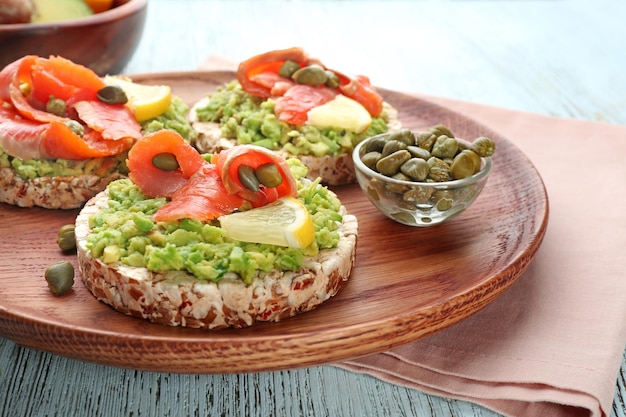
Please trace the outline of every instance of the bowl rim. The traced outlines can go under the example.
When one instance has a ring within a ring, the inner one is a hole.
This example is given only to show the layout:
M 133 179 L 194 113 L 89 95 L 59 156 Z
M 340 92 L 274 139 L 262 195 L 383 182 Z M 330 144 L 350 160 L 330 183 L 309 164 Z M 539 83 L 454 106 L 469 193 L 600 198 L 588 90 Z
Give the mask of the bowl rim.
M 24 31 L 38 31 L 48 29 L 57 29 L 60 27 L 66 27 L 71 28 L 101 24 L 116 20 L 123 17 L 133 15 L 139 12 L 147 7 L 148 0 L 130 0 L 125 3 L 103 12 L 93 14 L 89 16 L 55 22 L 39 23 L 28 23 L 0 24 L 0 33 L 5 32 L 10 33 Z
M 492 161 L 491 157 L 482 157 L 485 161 L 485 166 L 478 172 L 468 177 L 449 181 L 435 182 L 411 181 L 399 180 L 379 173 L 371 169 L 364 164 L 359 154 L 364 144 L 375 138 L 388 135 L 393 132 L 387 132 L 369 137 L 359 142 L 352 151 L 352 158 L 357 171 L 360 171 L 379 180 L 395 184 L 415 187 L 416 186 L 429 186 L 437 188 L 456 188 L 475 183 L 479 181 L 488 175 L 492 167 Z M 457 137 L 458 140 L 466 141 Z

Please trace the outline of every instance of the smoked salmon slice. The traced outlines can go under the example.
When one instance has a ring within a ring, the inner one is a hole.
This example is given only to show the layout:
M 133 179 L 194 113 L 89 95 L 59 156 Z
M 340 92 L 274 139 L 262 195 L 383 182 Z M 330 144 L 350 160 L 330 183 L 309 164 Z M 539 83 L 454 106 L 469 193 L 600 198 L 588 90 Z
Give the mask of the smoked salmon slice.
M 42 58 L 30 54 L 6 66 L 0 73 L 0 102 L 4 109 L 0 114 L 0 143 L 5 152 L 22 159 L 86 159 L 116 155 L 130 148 L 135 141 L 141 138 L 141 127 L 130 110 L 126 106 L 103 103 L 97 99 L 97 91 L 106 85 L 104 81 L 92 70 L 61 57 Z M 66 103 L 67 115 L 58 115 L 46 111 L 46 104 L 50 97 L 61 99 Z M 71 124 L 82 127 L 82 132 L 69 128 Z
M 97 97 L 97 92 L 107 84 L 94 72 L 86 67 L 78 65 L 67 59 L 57 56 L 46 58 L 37 57 L 31 65 L 24 65 L 24 74 L 18 77 L 32 85 L 31 93 L 34 99 L 43 103 L 47 102 L 50 96 L 54 96 L 63 100 L 68 101 L 79 99 L 96 101 Z M 22 71 L 22 65 L 19 70 Z
M 137 140 L 141 138 L 142 134 L 137 128 L 137 123 L 131 110 L 127 106 L 114 105 L 110 105 L 97 101 L 80 101 L 71 106 L 76 112 L 79 119 L 88 126 L 101 134 L 102 138 L 108 140 L 117 140 L 123 138 L 129 138 Z
M 44 124 L 21 118 L 11 107 L 0 102 L 0 146 L 4 151 L 10 155 L 18 156 L 22 159 L 26 160 L 39 157 L 40 153 L 40 144 L 48 126 Z
M 264 98 L 268 98 L 272 96 L 271 87 L 264 82 L 258 83 L 253 79 L 256 75 L 268 72 L 277 74 L 285 61 L 290 60 L 295 62 L 304 67 L 308 63 L 309 59 L 307 55 L 302 48 L 295 47 L 290 49 L 276 50 L 252 57 L 247 60 L 240 63 L 237 72 L 237 79 L 245 91 L 257 96 Z
M 102 138 L 101 134 L 95 131 L 87 132 L 81 137 L 74 133 L 65 123 L 54 121 L 47 124 L 48 127 L 40 143 L 40 154 L 39 158 L 48 159 L 85 159 L 98 158 L 120 154 L 132 146 L 134 141 L 130 138 L 125 138 L 117 140 L 106 140 Z
M 322 86 L 315 87 L 307 85 L 295 85 L 288 89 L 282 97 L 278 99 L 275 105 L 275 109 L 278 119 L 294 125 L 302 125 L 306 123 L 308 117 L 307 114 L 309 110 L 326 103 L 332 100 L 339 94 L 336 90 Z
M 9 88 L 13 83 L 20 65 L 23 60 L 27 59 L 27 57 L 18 60 L 13 62 L 4 67 L 0 72 L 0 101 L 10 102 L 11 97 Z
M 137 141 L 129 151 L 127 163 L 129 170 L 129 177 L 140 189 L 142 193 L 150 197 L 170 197 L 180 188 L 187 183 L 190 177 L 198 171 L 206 162 L 203 157 L 176 132 L 168 130 L 162 130 L 153 133 Z M 178 165 L 178 169 L 164 170 L 154 165 L 153 160 L 159 154 L 173 155 Z
M 145 137 L 137 142 L 129 151 L 127 163 L 129 170 L 129 177 L 139 188 L 142 193 L 149 197 L 165 197 L 171 199 L 154 214 L 155 221 L 173 221 L 185 218 L 208 221 L 237 210 L 249 203 L 249 206 L 256 207 L 271 203 L 282 196 L 297 196 L 297 183 L 285 159 L 263 147 L 251 145 L 240 145 L 213 155 L 210 164 L 175 131 L 161 130 Z M 267 163 L 275 164 L 282 179 L 276 187 L 268 187 L 261 185 L 258 191 L 249 190 L 239 181 L 238 168 L 241 164 L 256 168 Z M 170 162 L 173 156 L 177 165 L 165 167 L 160 163 L 155 163 L 155 157 L 167 155 Z
M 287 96 L 299 85 L 293 85 L 291 79 L 280 76 L 279 72 L 283 64 L 288 60 L 293 61 L 301 67 L 315 64 L 337 75 L 340 84 L 333 90 L 350 98 L 362 104 L 373 117 L 379 117 L 383 109 L 383 98 L 371 84 L 368 77 L 361 75 L 352 77 L 328 68 L 318 60 L 310 57 L 300 48 L 295 47 L 287 49 L 270 51 L 250 58 L 240 63 L 237 72 L 237 79 L 244 90 L 250 94 L 263 98 L 272 98 Z M 293 93 L 294 98 L 290 99 L 283 105 L 288 107 L 288 111 L 283 113 L 281 120 L 294 124 L 303 124 L 306 119 L 306 112 L 313 107 L 303 104 L 302 111 L 298 112 L 297 104 L 293 103 L 295 96 L 299 99 L 308 99 L 315 102 L 316 97 L 307 97 L 306 92 L 314 93 L 310 90 L 301 90 Z M 278 105 L 277 116 L 281 113 Z
M 346 96 L 353 99 L 363 105 L 373 117 L 378 117 L 382 113 L 384 100 L 382 98 L 371 84 L 369 78 L 362 75 L 358 75 L 352 78 L 342 74 L 335 72 L 339 77 L 342 83 L 339 87 L 340 91 Z
M 160 208 L 153 216 L 155 221 L 174 221 L 187 218 L 203 221 L 210 221 L 222 215 L 230 213 L 240 208 L 246 202 L 242 197 L 236 194 L 230 194 L 226 191 L 217 167 L 209 163 L 205 163 L 184 185 L 173 194 L 171 201 Z
M 257 207 L 265 205 L 285 196 L 295 197 L 297 193 L 297 183 L 285 159 L 281 156 L 261 146 L 249 145 L 239 145 L 223 151 L 212 156 L 211 162 L 217 166 L 226 190 L 229 194 L 238 194 Z M 276 187 L 267 187 L 260 185 L 259 191 L 253 191 L 247 188 L 239 179 L 238 170 L 240 166 L 245 165 L 255 169 L 267 163 L 273 163 L 278 169 L 282 182 Z
M 79 159 L 98 158 L 118 154 L 129 148 L 132 144 L 132 139 L 110 140 L 103 140 L 98 132 L 87 132 L 81 137 L 76 134 L 62 121 L 53 120 L 48 123 L 42 123 L 23 118 L 14 110 L 0 104 L 0 146 L 7 154 L 18 157 L 24 160 L 35 159 L 54 159 L 58 158 L 69 159 Z

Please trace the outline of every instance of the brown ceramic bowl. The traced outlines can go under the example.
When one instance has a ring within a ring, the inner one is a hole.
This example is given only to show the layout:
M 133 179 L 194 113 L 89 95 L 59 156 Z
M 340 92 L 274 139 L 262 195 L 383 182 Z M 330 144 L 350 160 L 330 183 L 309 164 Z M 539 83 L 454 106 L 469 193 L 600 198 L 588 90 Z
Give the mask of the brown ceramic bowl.
M 26 55 L 36 55 L 44 57 L 58 55 L 90 68 L 100 75 L 119 73 L 130 59 L 141 39 L 147 12 L 147 0 L 115 0 L 113 9 L 86 17 L 53 23 L 31 24 L 0 24 L 0 69 L 12 62 Z

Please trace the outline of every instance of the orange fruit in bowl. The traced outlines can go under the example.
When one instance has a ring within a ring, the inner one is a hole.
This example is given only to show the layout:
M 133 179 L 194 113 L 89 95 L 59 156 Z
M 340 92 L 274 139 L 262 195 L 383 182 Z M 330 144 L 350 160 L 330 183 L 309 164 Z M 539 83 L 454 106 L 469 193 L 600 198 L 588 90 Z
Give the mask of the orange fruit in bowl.
M 113 0 L 84 0 L 85 3 L 91 8 L 94 13 L 98 13 L 106 11 L 112 8 L 113 4 Z

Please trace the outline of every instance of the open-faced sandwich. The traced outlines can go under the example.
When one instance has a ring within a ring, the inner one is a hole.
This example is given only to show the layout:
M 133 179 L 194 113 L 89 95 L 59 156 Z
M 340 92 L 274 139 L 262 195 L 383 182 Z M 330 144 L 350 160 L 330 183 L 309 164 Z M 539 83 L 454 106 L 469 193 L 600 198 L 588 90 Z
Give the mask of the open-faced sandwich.
M 157 129 L 188 125 L 187 130 L 192 131 L 186 117 L 189 108 L 177 98 L 172 98 L 169 86 L 142 86 L 113 77 L 101 78 L 91 70 L 61 57 L 26 56 L 6 66 L 0 73 L 0 202 L 25 207 L 36 206 L 53 209 L 66 209 L 79 207 L 95 194 L 103 190 L 109 182 L 127 174 L 125 163 L 128 149 L 142 136 Z M 150 95 L 157 89 L 157 99 L 151 97 L 148 103 L 133 103 L 132 98 L 145 92 L 141 88 L 150 89 Z
M 123 313 L 167 325 L 210 329 L 247 327 L 259 321 L 277 321 L 312 309 L 335 295 L 351 272 L 355 258 L 357 221 L 328 188 L 306 178 L 306 168 L 297 158 L 287 159 L 265 148 L 253 145 L 239 145 L 211 155 L 202 155 L 174 131 L 161 130 L 138 141 L 128 153 L 129 177 L 111 182 L 106 189 L 88 202 L 78 215 L 75 227 L 78 263 L 84 283 L 96 298 Z
M 199 134 L 195 146 L 202 152 L 214 152 L 240 144 L 255 144 L 278 152 L 287 157 L 296 156 L 309 168 L 309 178 L 321 178 L 323 183 L 334 185 L 352 183 L 356 180 L 351 154 L 354 146 L 364 138 L 400 128 L 397 113 L 382 97 L 372 85 L 366 76 L 350 76 L 326 67 L 317 59 L 309 57 L 300 47 L 268 52 L 251 58 L 239 64 L 235 80 L 221 87 L 191 107 L 190 118 Z

